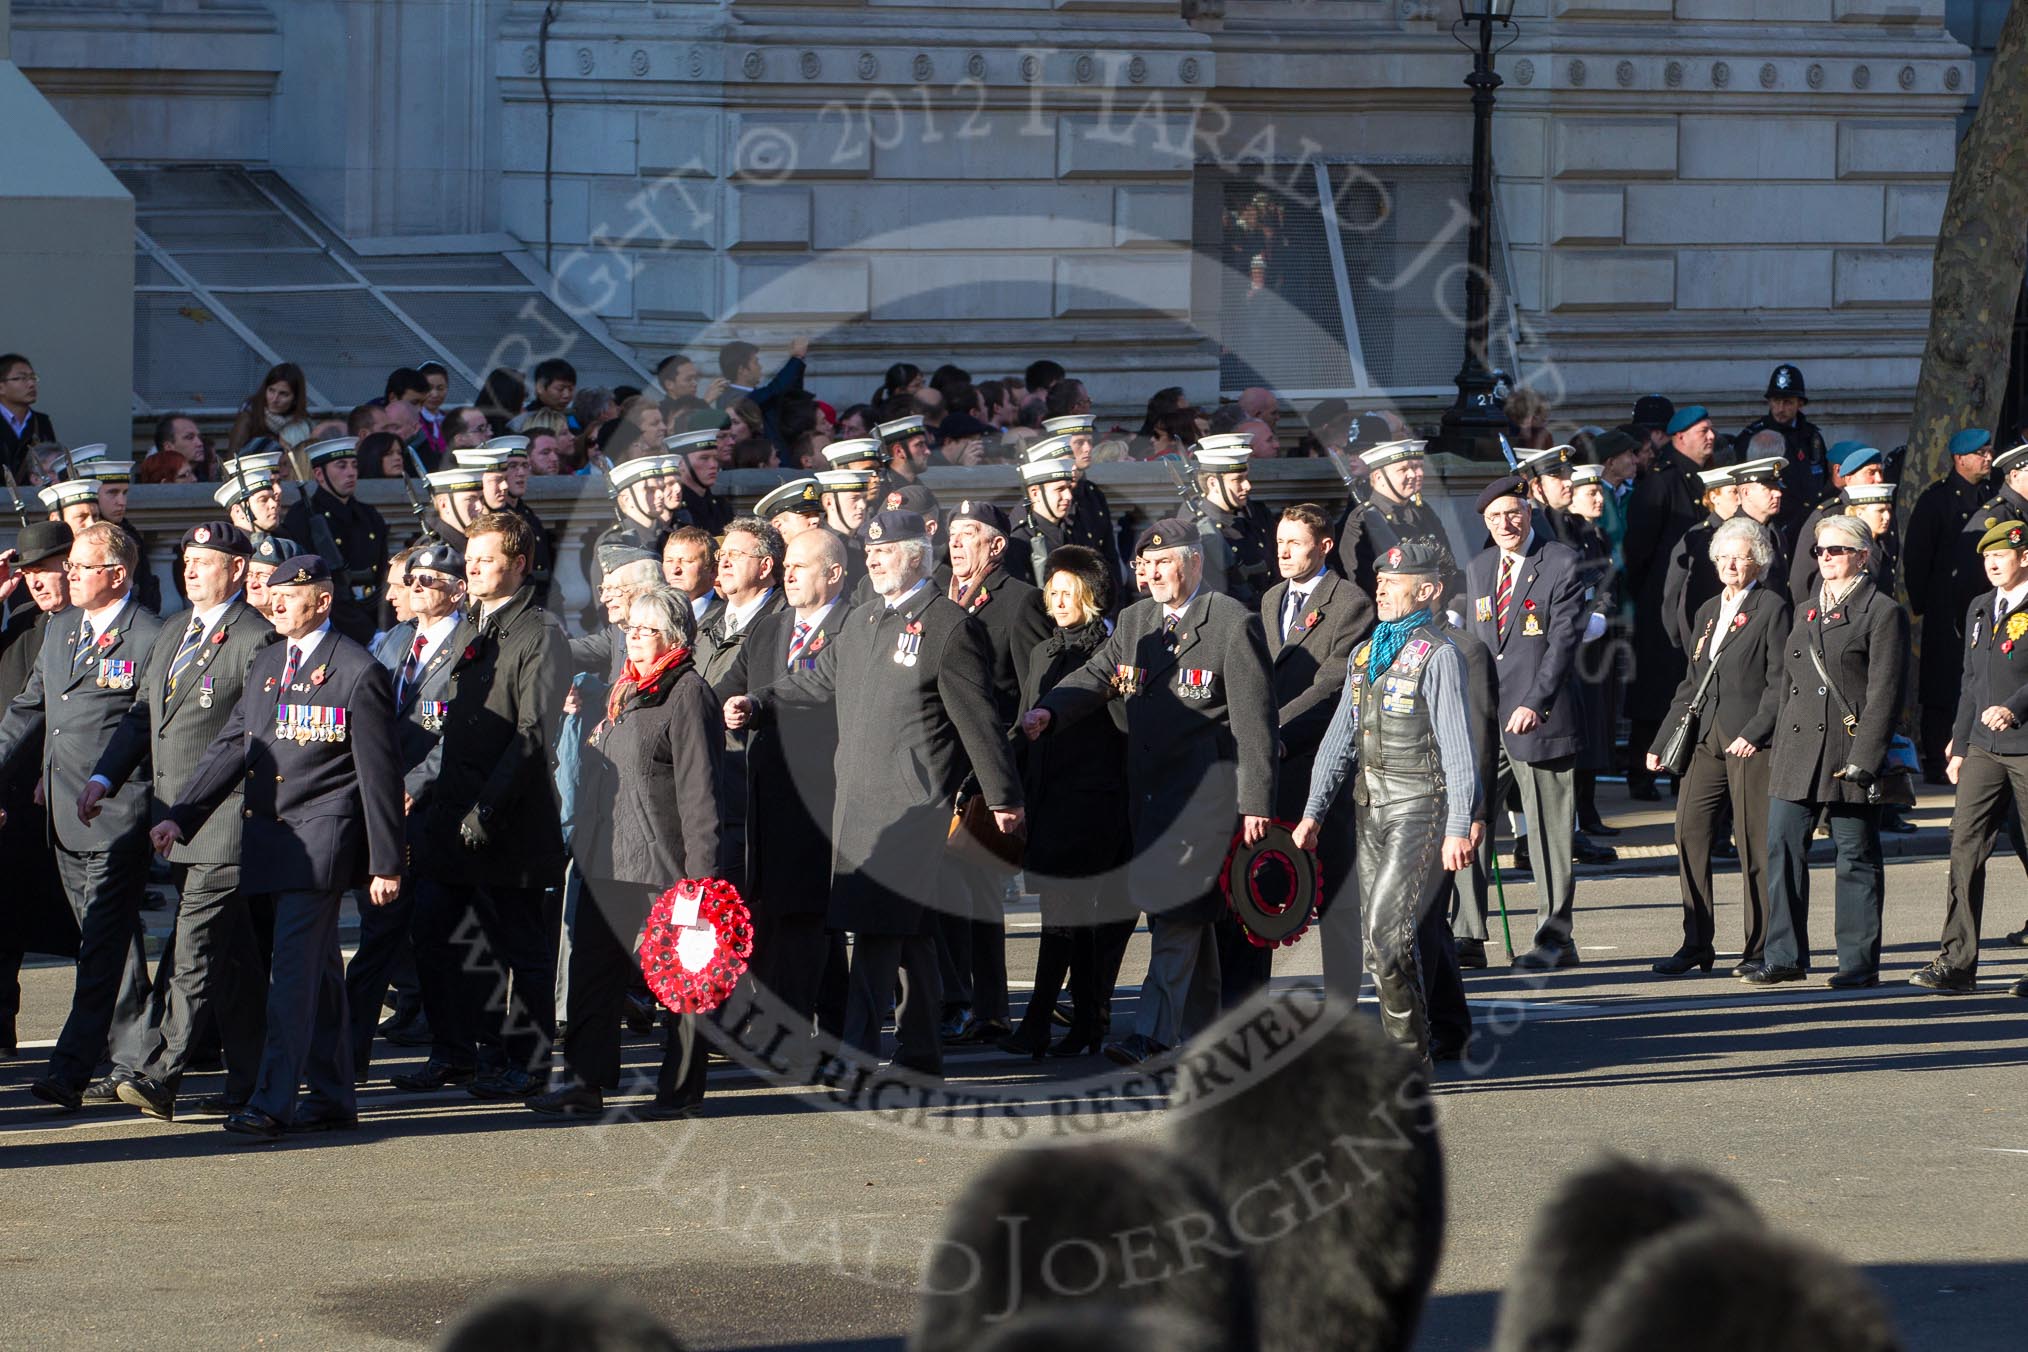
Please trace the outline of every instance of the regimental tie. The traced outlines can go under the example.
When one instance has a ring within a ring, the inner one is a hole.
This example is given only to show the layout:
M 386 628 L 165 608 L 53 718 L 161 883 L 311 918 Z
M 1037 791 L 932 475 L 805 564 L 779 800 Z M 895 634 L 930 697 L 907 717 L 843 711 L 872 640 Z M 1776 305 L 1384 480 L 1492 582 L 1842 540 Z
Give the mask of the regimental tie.
M 1501 557 L 1501 567 L 1496 595 L 1496 632 L 1499 637 L 1504 637 L 1508 625 L 1513 586 L 1513 566 L 1511 558 L 1503 553 Z
M 1165 619 L 1163 634 L 1165 644 L 1172 652 L 1176 646 L 1176 634 L 1179 616 L 1172 614 Z
M 167 695 L 173 697 L 182 676 L 196 659 L 202 648 L 204 629 L 201 619 L 193 616 L 190 626 L 173 658 L 168 676 Z
M 417 679 L 426 642 L 424 635 L 418 632 L 411 647 L 402 664 L 399 674 L 396 695 L 397 705 L 404 699 L 407 692 Z
M 798 620 L 795 626 L 787 654 L 787 664 L 792 670 L 808 639 L 812 626 L 807 622 Z
M 293 683 L 302 657 L 302 649 L 292 642 L 289 646 L 289 652 L 281 682 L 282 689 L 286 692 Z
M 89 659 L 93 651 L 94 634 L 89 617 L 82 619 L 76 649 L 73 655 L 73 674 L 81 669 Z

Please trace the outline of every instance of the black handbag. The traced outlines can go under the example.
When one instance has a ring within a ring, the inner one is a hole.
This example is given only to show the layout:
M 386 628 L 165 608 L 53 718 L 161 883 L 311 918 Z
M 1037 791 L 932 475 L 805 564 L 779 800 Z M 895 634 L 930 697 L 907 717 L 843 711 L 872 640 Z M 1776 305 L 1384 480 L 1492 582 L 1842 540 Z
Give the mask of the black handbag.
M 1679 778 L 1687 771 L 1697 740 L 1697 726 L 1710 682 L 1715 674 L 1717 658 L 1715 653 L 1690 700 L 1657 755 L 1663 771 Z M 1707 624 L 1698 646 L 1700 650 L 1709 639 L 1715 625 L 1715 617 Z
M 1865 785 L 1868 805 L 1914 806 L 1916 799 L 1912 775 L 1908 768 L 1890 757 Z M 1838 710 L 1848 737 L 1856 738 L 1858 717 L 1831 676 L 1815 638 L 1811 636 L 1806 645 L 1813 664 Z

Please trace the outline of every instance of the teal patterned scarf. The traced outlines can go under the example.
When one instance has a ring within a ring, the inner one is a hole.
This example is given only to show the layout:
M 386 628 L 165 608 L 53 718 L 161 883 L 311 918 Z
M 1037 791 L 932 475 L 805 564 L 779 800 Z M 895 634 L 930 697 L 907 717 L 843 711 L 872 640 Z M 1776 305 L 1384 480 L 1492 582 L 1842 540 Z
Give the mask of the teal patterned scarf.
M 1414 631 L 1430 622 L 1433 616 L 1428 609 L 1420 609 L 1400 619 L 1380 622 L 1375 629 L 1370 646 L 1367 670 L 1369 679 L 1378 679 L 1391 665 L 1408 638 Z

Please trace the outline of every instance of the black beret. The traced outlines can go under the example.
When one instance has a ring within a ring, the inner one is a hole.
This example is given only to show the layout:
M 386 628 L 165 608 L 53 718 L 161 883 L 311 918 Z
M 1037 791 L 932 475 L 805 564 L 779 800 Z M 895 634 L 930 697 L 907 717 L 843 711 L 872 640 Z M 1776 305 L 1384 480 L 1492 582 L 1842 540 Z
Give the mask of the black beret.
M 1175 516 L 1154 521 L 1137 541 L 1134 553 L 1137 558 L 1152 550 L 1185 547 L 1198 547 L 1200 533 L 1192 523 Z
M 280 565 L 268 580 L 267 587 L 271 588 L 327 583 L 332 580 L 331 570 L 324 560 L 316 554 L 300 553 Z
M 887 510 L 879 513 L 866 524 L 866 539 L 873 544 L 927 540 L 927 530 L 923 516 L 917 512 L 902 510 Z
M 1417 537 L 1375 555 L 1373 566 L 1375 574 L 1391 573 L 1436 575 L 1442 570 L 1442 557 L 1434 542 Z
M 210 521 L 198 524 L 185 532 L 182 538 L 182 545 L 185 550 L 193 548 L 205 549 L 249 559 L 253 552 L 252 542 L 240 528 L 226 521 Z
M 1505 497 L 1525 497 L 1522 480 L 1519 476 L 1510 475 L 1491 482 L 1478 496 L 1474 509 L 1483 514 L 1495 501 Z
M 271 566 L 278 566 L 283 562 L 296 556 L 301 552 L 300 546 L 286 537 L 269 533 L 259 533 L 253 541 L 252 561 Z
M 992 503 L 974 499 L 962 500 L 957 509 L 950 514 L 947 525 L 954 524 L 959 521 L 975 521 L 988 526 L 1003 535 L 1010 534 L 1011 524 L 1005 512 Z
M 461 578 L 465 576 L 465 560 L 461 552 L 446 541 L 432 539 L 409 556 L 406 566 L 406 574 L 412 574 L 419 570 L 433 571 Z

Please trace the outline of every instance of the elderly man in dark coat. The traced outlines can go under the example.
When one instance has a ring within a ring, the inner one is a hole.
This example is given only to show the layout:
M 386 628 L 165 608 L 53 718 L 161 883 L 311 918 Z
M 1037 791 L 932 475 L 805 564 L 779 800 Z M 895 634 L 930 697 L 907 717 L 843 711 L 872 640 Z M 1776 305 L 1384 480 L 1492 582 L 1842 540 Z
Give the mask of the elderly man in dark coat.
M 836 702 L 853 715 L 841 720 L 830 921 L 854 935 L 844 1043 L 874 1055 L 900 970 L 909 973 L 908 997 L 899 1008 L 896 1063 L 924 1073 L 941 1074 L 941 1045 L 937 1026 L 941 992 L 935 953 L 933 904 L 943 886 L 947 836 L 955 801 L 970 765 L 999 830 L 1013 835 L 1024 827 L 1022 791 L 993 701 L 991 651 L 983 626 L 942 595 L 930 579 L 932 555 L 923 516 L 899 510 L 880 512 L 867 526 L 867 566 L 876 597 L 817 657 L 813 668 L 725 702 L 726 725 L 736 728 L 782 704 Z
M 1110 638 L 1082 669 L 1064 679 L 1021 719 L 1024 736 L 1040 739 L 1058 718 L 1068 724 L 1121 700 L 1129 742 L 1127 773 L 1134 854 L 1128 877 L 1132 900 L 1150 916 L 1151 953 L 1134 1034 L 1104 1047 L 1107 1057 L 1130 1066 L 1162 1054 L 1208 1025 L 1220 1008 L 1220 974 L 1213 924 L 1226 905 L 1217 884 L 1236 831 L 1250 845 L 1265 836 L 1274 806 L 1275 761 L 1274 703 L 1262 626 L 1253 609 L 1205 587 L 1196 526 L 1171 517 L 1154 523 L 1136 545 L 1149 577 L 1150 595 L 1123 612 Z

